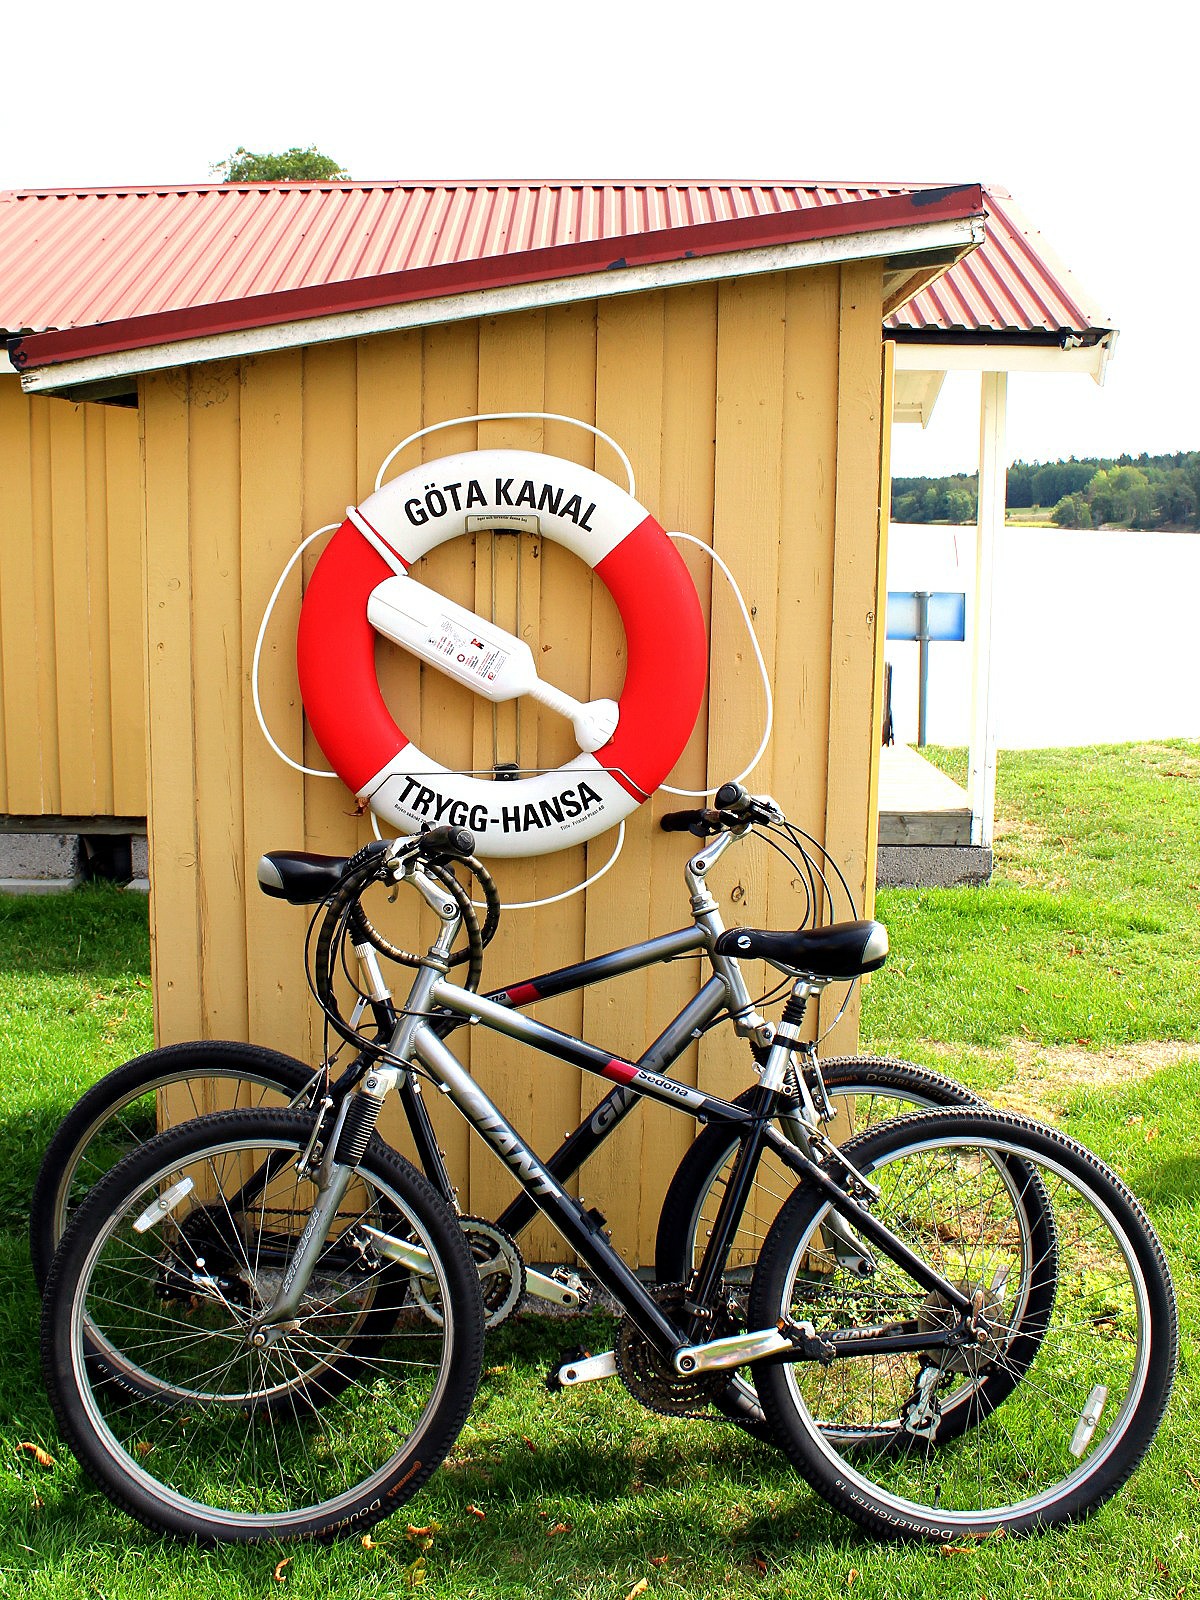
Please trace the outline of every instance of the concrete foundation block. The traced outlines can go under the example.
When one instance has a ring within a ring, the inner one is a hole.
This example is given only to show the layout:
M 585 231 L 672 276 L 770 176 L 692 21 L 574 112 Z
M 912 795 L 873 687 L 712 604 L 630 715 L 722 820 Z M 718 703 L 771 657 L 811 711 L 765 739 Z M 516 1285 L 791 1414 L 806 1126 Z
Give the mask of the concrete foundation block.
M 0 890 L 10 893 L 29 892 L 51 892 L 72 888 L 80 879 L 78 835 L 35 832 L 0 832 Z
M 982 885 L 989 880 L 992 869 L 992 851 L 990 847 L 967 845 L 881 846 L 877 853 L 877 885 L 881 887 L 948 887 L 962 885 Z

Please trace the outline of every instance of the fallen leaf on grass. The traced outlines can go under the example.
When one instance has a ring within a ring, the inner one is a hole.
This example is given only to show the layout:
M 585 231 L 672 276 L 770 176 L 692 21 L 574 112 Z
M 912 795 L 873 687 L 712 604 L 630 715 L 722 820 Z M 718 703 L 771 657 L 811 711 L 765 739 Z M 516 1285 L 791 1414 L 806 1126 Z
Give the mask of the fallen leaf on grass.
M 155 1447 L 151 1442 L 145 1441 L 138 1441 L 135 1445 L 135 1449 L 140 1456 L 144 1457 L 152 1453 Z
M 851 1568 L 847 1575 L 846 1586 L 850 1587 L 855 1583 L 859 1576 L 859 1571 L 855 1568 Z
M 286 1581 L 286 1576 L 285 1569 L 291 1562 L 292 1558 L 288 1557 L 280 1560 L 274 1568 L 273 1577 L 274 1581 L 278 1583 L 282 1583 Z
M 565 1522 L 557 1522 L 546 1530 L 546 1537 L 551 1538 L 570 1531 L 570 1524 Z
M 529 1450 L 536 1453 L 537 1447 L 536 1443 L 529 1436 L 522 1436 L 522 1441 Z
M 625 1600 L 636 1600 L 636 1597 L 644 1593 L 648 1587 L 648 1580 L 643 1576 L 626 1595 Z
M 406 1579 L 410 1587 L 415 1588 L 425 1585 L 427 1573 L 426 1557 L 421 1554 L 406 1571 Z
M 670 1560 L 670 1555 L 663 1555 L 649 1558 L 650 1565 L 657 1567 L 664 1567 L 668 1565 Z
M 486 1513 L 474 1504 L 468 1504 L 466 1508 L 467 1512 L 473 1516 L 481 1520 L 486 1520 Z
M 55 1464 L 54 1458 L 40 1446 L 32 1442 L 26 1441 L 18 1444 L 17 1451 L 32 1455 L 38 1464 L 45 1468 L 53 1468 Z
M 1154 1561 L 1155 1566 L 1159 1573 L 1168 1578 L 1170 1575 L 1169 1570 L 1165 1563 L 1159 1558 L 1155 1556 Z
M 765 1575 L 769 1569 L 767 1563 L 762 1557 L 753 1557 L 752 1564 L 760 1573 Z
M 363 1548 L 369 1550 L 378 1548 L 377 1542 L 368 1534 L 362 1535 L 361 1544 Z
M 429 1525 L 421 1526 L 407 1525 L 406 1530 L 406 1536 L 411 1540 L 417 1540 L 431 1538 L 441 1531 L 440 1525 L 432 1521 Z

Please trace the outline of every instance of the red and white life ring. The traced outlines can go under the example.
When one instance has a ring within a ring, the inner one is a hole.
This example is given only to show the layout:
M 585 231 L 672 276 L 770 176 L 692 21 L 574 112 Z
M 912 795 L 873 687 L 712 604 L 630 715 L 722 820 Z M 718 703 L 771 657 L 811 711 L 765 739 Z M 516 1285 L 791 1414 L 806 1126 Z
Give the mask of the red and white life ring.
M 647 799 L 669 774 L 694 728 L 706 678 L 707 650 L 702 611 L 685 564 L 660 525 L 632 496 L 596 472 L 556 457 L 510 449 L 464 453 L 430 462 L 395 479 L 370 496 L 335 533 L 307 584 L 298 625 L 298 669 L 303 706 L 317 741 L 337 774 L 383 820 L 407 833 L 438 821 L 471 828 L 481 856 L 535 856 L 585 841 L 614 825 Z M 594 754 L 581 754 L 556 770 L 501 783 L 445 769 L 415 746 L 396 723 L 379 690 L 375 664 L 376 634 L 367 617 L 369 595 L 396 570 L 373 545 L 375 539 L 407 568 L 430 549 L 469 531 L 496 526 L 535 530 L 572 551 L 600 576 L 617 605 L 626 636 L 627 662 L 615 735 Z

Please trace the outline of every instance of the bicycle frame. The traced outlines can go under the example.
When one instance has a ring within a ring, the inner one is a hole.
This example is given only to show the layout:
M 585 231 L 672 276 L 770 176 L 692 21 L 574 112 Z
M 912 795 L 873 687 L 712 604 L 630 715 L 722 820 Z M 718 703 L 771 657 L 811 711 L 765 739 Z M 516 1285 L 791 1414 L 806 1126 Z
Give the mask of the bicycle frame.
M 666 1073 L 690 1045 L 724 1013 L 730 1014 L 738 1033 L 766 1045 L 774 1031 L 757 1013 L 736 962 L 715 955 L 715 939 L 725 930 L 718 904 L 706 887 L 706 874 L 740 834 L 720 835 L 686 864 L 685 877 L 691 894 L 693 924 L 550 972 L 509 983 L 474 998 L 477 1003 L 475 1014 L 435 1000 L 430 1003 L 443 1006 L 439 1021 L 452 1020 L 455 1027 L 478 1013 L 479 1003 L 486 1002 L 494 1016 L 501 1010 L 518 1014 L 525 1007 L 688 955 L 707 956 L 713 973 L 636 1062 L 625 1065 L 657 1077 Z M 546 1168 L 559 1183 L 566 1183 L 618 1127 L 640 1099 L 625 1079 L 578 1124 L 546 1161 Z M 456 1197 L 416 1080 L 407 1072 L 397 1086 L 422 1169 L 444 1198 L 454 1205 Z M 355 948 L 368 976 L 380 1031 L 393 1038 L 400 1022 L 369 945 Z M 519 1194 L 494 1222 L 514 1236 L 534 1218 L 538 1209 L 526 1194 Z M 587 1064 L 601 1058 L 606 1063 L 614 1059 L 610 1053 L 588 1049 L 587 1061 L 567 1052 L 560 1058 L 590 1070 Z M 360 1080 L 364 1068 L 357 1062 L 336 1087 L 344 1093 Z M 509 1031 L 499 1021 L 491 1025 L 499 1032 Z
M 688 864 L 695 926 L 549 975 L 528 999 L 542 998 L 554 982 L 558 993 L 694 949 L 706 949 L 715 975 L 636 1064 L 515 1010 L 511 985 L 499 1001 L 448 982 L 449 958 L 462 919 L 443 891 L 415 864 L 403 874 L 438 915 L 442 929 L 421 963 L 381 1065 L 373 1065 L 360 1090 L 371 1102 L 367 1135 L 389 1090 L 412 1080 L 412 1067 L 421 1067 L 514 1174 L 527 1205 L 546 1216 L 657 1351 L 685 1372 L 697 1364 L 732 1367 L 752 1358 L 812 1359 L 813 1350 L 792 1331 L 763 1329 L 707 1345 L 690 1343 L 704 1330 L 764 1144 L 771 1147 L 798 1178 L 808 1179 L 827 1196 L 838 1216 L 905 1268 L 917 1283 L 968 1317 L 972 1303 L 962 1291 L 933 1271 L 866 1210 L 802 1148 L 773 1128 L 796 1040 L 776 1036 L 768 1052 L 756 1105 L 752 1111 L 650 1070 L 648 1059 L 670 1060 L 681 1053 L 703 1019 L 712 1020 L 736 995 L 731 1011 L 747 1032 L 760 1025 L 735 961 L 719 958 L 711 947 L 720 928 L 719 912 L 702 879 L 719 850 L 704 850 Z M 620 1086 L 609 1098 L 617 1121 L 643 1096 L 702 1120 L 737 1127 L 740 1147 L 689 1298 L 687 1328 L 677 1327 L 615 1251 L 599 1221 L 567 1193 L 561 1180 L 612 1128 L 593 1114 L 557 1152 L 558 1174 L 531 1149 L 434 1030 L 448 1016 L 501 1034 Z M 318 1198 L 286 1277 L 263 1323 L 278 1324 L 294 1313 L 354 1166 L 339 1158 L 348 1096 L 322 1162 Z M 382 1237 L 374 1241 L 408 1261 L 413 1247 Z M 366 959 L 375 999 L 387 996 L 375 962 Z M 921 1349 L 947 1343 L 953 1335 L 935 1332 L 919 1335 Z M 865 1195 L 871 1186 L 848 1167 L 842 1177 Z M 799 978 L 795 993 L 812 993 L 813 984 Z M 837 1348 L 828 1341 L 821 1348 L 831 1360 Z

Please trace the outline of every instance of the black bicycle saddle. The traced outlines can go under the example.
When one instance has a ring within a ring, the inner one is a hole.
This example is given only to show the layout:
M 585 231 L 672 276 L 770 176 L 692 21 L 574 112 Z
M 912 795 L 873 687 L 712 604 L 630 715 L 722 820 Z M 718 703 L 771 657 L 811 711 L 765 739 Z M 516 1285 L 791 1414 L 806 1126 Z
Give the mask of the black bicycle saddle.
M 257 877 L 260 888 L 269 896 L 283 899 L 294 905 L 317 904 L 329 897 L 336 889 L 348 865 L 348 858 L 296 851 L 275 851 L 263 855 L 258 863 Z
M 817 929 L 801 929 L 790 932 L 743 928 L 728 930 L 718 937 L 715 947 L 716 954 L 746 959 L 763 959 L 780 968 L 832 980 L 848 980 L 875 970 L 885 963 L 889 949 L 887 931 L 884 925 L 876 921 L 866 919 L 833 924 Z

